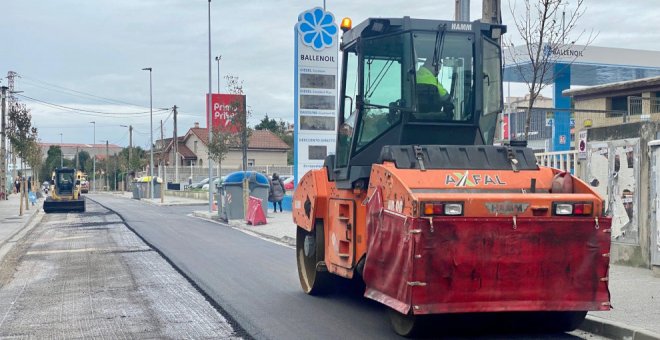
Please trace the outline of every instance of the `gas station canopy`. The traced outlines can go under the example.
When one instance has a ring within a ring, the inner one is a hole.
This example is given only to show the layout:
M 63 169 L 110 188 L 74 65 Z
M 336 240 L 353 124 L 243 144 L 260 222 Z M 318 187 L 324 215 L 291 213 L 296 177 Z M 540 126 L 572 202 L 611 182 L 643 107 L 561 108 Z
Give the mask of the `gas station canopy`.
M 573 86 L 592 86 L 651 77 L 660 76 L 660 52 L 656 51 L 626 49 L 578 45 L 545 45 L 542 52 L 547 58 L 547 73 L 544 79 L 544 83 L 553 85 L 554 122 L 552 128 L 552 136 L 551 151 L 558 151 L 569 150 L 571 146 L 570 113 L 571 103 L 569 98 L 562 95 L 563 91 L 569 89 Z M 503 81 L 508 82 L 516 82 L 525 83 L 524 79 L 531 79 L 533 74 L 526 46 L 515 46 L 504 49 L 504 59 Z
M 660 76 L 660 51 L 639 50 L 579 45 L 570 45 L 572 46 L 550 48 L 548 45 L 544 49 L 544 53 L 550 53 L 548 60 L 555 64 L 565 65 L 570 68 L 570 85 L 585 86 L 591 86 L 650 77 Z M 531 78 L 531 68 L 525 45 L 504 49 L 504 82 L 524 82 L 520 70 L 524 73 L 527 78 Z M 553 83 L 555 76 L 551 74 L 545 78 L 545 83 Z

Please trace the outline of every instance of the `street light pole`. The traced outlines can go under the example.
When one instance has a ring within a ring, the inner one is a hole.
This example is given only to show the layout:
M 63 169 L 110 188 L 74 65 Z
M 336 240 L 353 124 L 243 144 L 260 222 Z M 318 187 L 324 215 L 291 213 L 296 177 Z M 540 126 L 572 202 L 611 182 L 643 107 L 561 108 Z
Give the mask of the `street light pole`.
M 63 137 L 63 133 L 60 133 L 60 145 L 61 161 L 60 168 L 63 168 Z
M 92 173 L 93 181 L 93 188 L 92 188 L 94 192 L 96 191 L 96 187 L 95 174 L 96 173 L 95 166 L 96 161 L 95 148 L 95 141 L 96 143 L 95 134 L 95 121 L 91 121 L 93 122 L 89 122 L 94 125 L 93 133 L 93 137 L 94 137 L 92 146 L 93 166 L 93 175 Z
M 150 89 L 150 198 L 152 199 L 154 198 L 153 167 L 154 162 L 153 159 L 153 111 L 152 90 L 152 68 L 148 67 L 141 70 L 149 71 Z
M 217 83 L 218 81 L 217 88 L 217 93 L 219 93 L 221 92 L 220 87 L 220 69 L 219 64 L 222 57 L 223 56 L 219 55 L 215 57 L 215 59 L 217 62 Z
M 212 102 L 211 98 L 212 90 L 212 65 L 211 42 L 211 0 L 208 0 L 208 101 L 208 109 L 208 122 L 207 126 L 208 132 L 208 143 L 210 144 L 212 140 Z M 209 204 L 208 209 L 209 213 L 212 213 L 213 198 L 212 191 L 213 182 L 212 179 L 212 166 L 210 149 L 207 143 L 207 164 L 209 168 L 208 174 L 209 182 Z

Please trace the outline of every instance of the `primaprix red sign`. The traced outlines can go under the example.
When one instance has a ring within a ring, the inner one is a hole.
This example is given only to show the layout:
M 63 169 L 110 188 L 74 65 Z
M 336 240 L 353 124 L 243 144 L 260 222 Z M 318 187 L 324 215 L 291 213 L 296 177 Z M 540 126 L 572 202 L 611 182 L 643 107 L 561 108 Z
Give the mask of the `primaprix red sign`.
M 218 128 L 224 132 L 228 132 L 235 133 L 239 131 L 241 126 L 240 122 L 234 121 L 235 114 L 244 112 L 245 108 L 245 95 L 223 94 L 211 94 L 212 114 L 212 126 L 214 130 Z M 208 121 L 208 93 L 206 100 L 207 114 L 207 127 L 209 126 Z

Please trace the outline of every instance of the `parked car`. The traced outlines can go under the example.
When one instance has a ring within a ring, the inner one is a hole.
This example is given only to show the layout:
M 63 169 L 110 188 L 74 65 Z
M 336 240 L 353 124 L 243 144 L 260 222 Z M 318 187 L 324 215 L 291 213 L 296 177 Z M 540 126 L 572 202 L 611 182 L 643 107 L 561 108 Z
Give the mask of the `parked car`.
M 205 178 L 199 182 L 193 183 L 189 186 L 189 189 L 202 189 L 205 184 L 206 184 L 208 188 L 209 178 Z M 217 178 L 218 177 L 212 177 L 213 180 Z
M 283 179 L 284 189 L 287 190 L 293 190 L 294 188 L 294 177 L 292 176 L 290 177 L 289 177 L 284 180 Z
M 227 176 L 222 176 L 221 178 L 215 177 L 214 178 L 213 183 L 216 188 L 222 185 L 226 177 Z M 201 189 L 205 191 L 209 190 L 209 186 L 208 181 L 207 183 L 203 185 Z
M 80 187 L 81 193 L 88 193 L 89 191 L 89 182 L 85 180 L 83 181 L 81 181 L 80 184 L 81 185 Z

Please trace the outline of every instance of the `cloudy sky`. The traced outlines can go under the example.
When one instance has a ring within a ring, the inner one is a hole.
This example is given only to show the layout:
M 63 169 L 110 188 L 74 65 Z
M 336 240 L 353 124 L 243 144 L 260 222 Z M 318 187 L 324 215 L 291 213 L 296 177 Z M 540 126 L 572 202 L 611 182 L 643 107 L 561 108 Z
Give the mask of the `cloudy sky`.
M 16 89 L 22 101 L 32 110 L 41 141 L 59 143 L 61 132 L 64 143 L 90 143 L 94 140 L 91 121 L 96 121 L 96 142 L 106 141 L 123 146 L 128 144 L 128 129 L 119 125 L 134 125 L 134 144 L 147 148 L 149 139 L 149 74 L 141 68 L 153 67 L 154 139 L 160 136 L 160 120 L 165 121 L 165 136 L 172 136 L 172 111 L 159 108 L 179 107 L 179 135 L 183 134 L 197 121 L 204 125 L 204 96 L 208 89 L 208 2 L 201 0 L 3 0 L 0 4 L 0 31 L 3 35 L 0 51 L 0 84 L 7 86 L 6 71 L 17 71 Z M 213 0 L 211 4 L 212 55 L 222 55 L 220 66 L 221 77 L 230 74 L 243 80 L 248 104 L 254 113 L 252 125 L 266 115 L 293 122 L 293 27 L 301 11 L 323 5 L 322 1 L 286 0 L 254 0 L 232 1 Z M 660 50 L 658 23 L 660 4 L 657 0 L 637 0 L 624 3 L 613 0 L 586 0 L 588 9 L 578 28 L 599 33 L 593 45 L 637 49 Z M 445 19 L 453 18 L 454 0 L 381 0 L 377 1 L 327 0 L 327 9 L 333 12 L 338 20 L 349 15 L 356 24 L 369 17 L 411 17 Z M 471 0 L 471 20 L 481 17 L 481 1 Z M 504 24 L 511 24 L 508 0 L 503 0 Z M 212 75 L 213 92 L 217 91 L 217 64 L 214 59 Z M 522 95 L 522 87 L 513 86 L 514 95 Z M 509 35 L 515 40 L 516 32 L 511 26 Z M 569 0 L 568 10 L 575 4 L 576 0 Z M 221 79 L 221 89 L 225 91 L 225 80 Z

